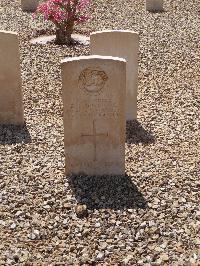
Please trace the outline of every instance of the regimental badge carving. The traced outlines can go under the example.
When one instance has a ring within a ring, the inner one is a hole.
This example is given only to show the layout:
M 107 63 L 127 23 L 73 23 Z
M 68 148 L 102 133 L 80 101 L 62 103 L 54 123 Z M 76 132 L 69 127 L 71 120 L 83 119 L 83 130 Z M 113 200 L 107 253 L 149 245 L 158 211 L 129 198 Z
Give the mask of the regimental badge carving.
M 79 87 L 90 93 L 97 93 L 101 92 L 105 85 L 108 79 L 108 77 L 104 71 L 98 68 L 85 68 L 81 73 L 79 77 L 78 84 L 79 82 Z

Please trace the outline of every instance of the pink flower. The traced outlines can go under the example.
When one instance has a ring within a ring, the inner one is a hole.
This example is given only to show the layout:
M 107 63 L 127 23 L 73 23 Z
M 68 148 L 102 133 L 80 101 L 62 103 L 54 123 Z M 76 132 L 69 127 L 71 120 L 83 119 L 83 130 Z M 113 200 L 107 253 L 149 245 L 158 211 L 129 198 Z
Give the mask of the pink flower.
M 79 16 L 77 19 L 77 23 L 82 23 L 86 22 L 89 18 L 89 16 L 87 16 L 81 15 L 83 16 Z
M 69 20 L 72 21 L 79 23 L 82 23 L 88 20 L 88 16 L 82 14 L 82 10 L 83 11 L 89 6 L 90 2 L 90 0 L 47 0 L 46 2 L 39 5 L 36 12 L 43 15 L 45 20 L 49 20 L 56 24 L 58 24 L 62 23 L 67 24 Z

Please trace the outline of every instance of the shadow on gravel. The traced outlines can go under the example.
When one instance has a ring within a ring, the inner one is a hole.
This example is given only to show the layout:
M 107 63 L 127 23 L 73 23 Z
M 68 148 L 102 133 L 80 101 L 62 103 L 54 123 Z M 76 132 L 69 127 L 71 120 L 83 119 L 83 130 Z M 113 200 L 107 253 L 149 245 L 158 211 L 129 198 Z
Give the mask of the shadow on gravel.
M 147 203 L 145 199 L 134 183 L 132 181 L 130 177 L 126 175 L 124 176 L 94 176 L 78 175 L 73 175 L 68 178 L 70 186 L 75 194 L 78 203 L 82 204 L 86 204 L 88 209 L 92 210 L 106 208 L 117 210 L 136 208 L 145 209 L 147 208 Z
M 26 124 L 25 124 L 21 126 L 11 125 L 0 125 L 0 145 L 2 144 L 6 144 L 23 143 L 27 143 L 31 142 L 31 137 L 27 128 Z
M 152 10 L 147 12 L 154 14 L 159 13 L 157 14 L 167 13 L 167 10 L 163 9 L 159 10 Z
M 126 142 L 134 144 L 140 144 L 138 143 L 148 144 L 155 143 L 155 139 L 151 132 L 146 131 L 141 124 L 137 120 L 133 120 L 131 121 L 127 121 L 126 126 Z

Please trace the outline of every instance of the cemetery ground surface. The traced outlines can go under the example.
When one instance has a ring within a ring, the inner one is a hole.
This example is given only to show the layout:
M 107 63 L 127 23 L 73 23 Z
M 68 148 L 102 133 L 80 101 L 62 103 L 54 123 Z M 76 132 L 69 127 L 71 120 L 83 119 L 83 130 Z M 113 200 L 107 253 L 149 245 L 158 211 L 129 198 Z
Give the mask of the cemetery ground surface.
M 138 121 L 127 122 L 126 155 L 126 177 L 89 177 L 85 176 L 67 177 L 64 173 L 64 150 L 63 111 L 61 96 L 61 76 L 60 61 L 66 57 L 89 55 L 89 46 L 80 45 L 68 47 L 51 44 L 45 45 L 30 45 L 30 39 L 38 34 L 37 29 L 44 33 L 52 27 L 49 23 L 43 24 L 41 19 L 33 19 L 31 13 L 23 13 L 17 0 L 0 0 L 0 30 L 15 31 L 19 33 L 26 125 L 22 127 L 0 126 L 0 265 L 185 265 L 199 265 L 198 256 L 200 240 L 198 235 L 199 223 L 198 183 L 199 165 L 199 104 L 198 100 L 199 66 L 199 0 L 165 0 L 164 13 L 146 13 L 143 1 L 123 0 L 92 0 L 91 11 L 92 20 L 84 25 L 77 27 L 76 33 L 88 34 L 94 31 L 105 29 L 122 29 L 138 31 L 140 35 L 138 104 Z M 87 209 L 81 218 L 79 203 L 85 204 Z

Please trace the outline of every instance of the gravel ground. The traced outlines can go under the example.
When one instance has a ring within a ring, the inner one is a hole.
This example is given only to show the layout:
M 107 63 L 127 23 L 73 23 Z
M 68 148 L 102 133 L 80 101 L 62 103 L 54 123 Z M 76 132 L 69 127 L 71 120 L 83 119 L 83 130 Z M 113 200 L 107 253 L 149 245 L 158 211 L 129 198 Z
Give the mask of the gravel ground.
M 89 46 L 61 47 L 53 44 L 47 45 L 33 45 L 29 43 L 30 38 L 45 30 L 50 29 L 50 24 L 43 24 L 41 19 L 34 20 L 31 14 L 22 12 L 17 0 L 0 0 L 0 29 L 19 32 L 26 122 L 25 127 L 0 127 L 0 265 L 115 265 L 200 265 L 198 256 L 200 241 L 198 234 L 200 212 L 198 202 L 199 148 L 199 71 L 200 65 L 199 54 L 200 48 L 199 25 L 199 0 L 173 0 L 165 1 L 165 13 L 145 13 L 143 0 L 92 0 L 91 12 L 93 20 L 77 28 L 76 32 L 87 34 L 95 30 L 108 29 L 126 29 L 138 31 L 140 35 L 138 114 L 138 121 L 128 122 L 127 127 L 126 156 L 126 176 L 109 178 L 71 177 L 64 177 L 64 155 L 61 88 L 60 60 L 67 56 L 76 56 L 89 54 Z

